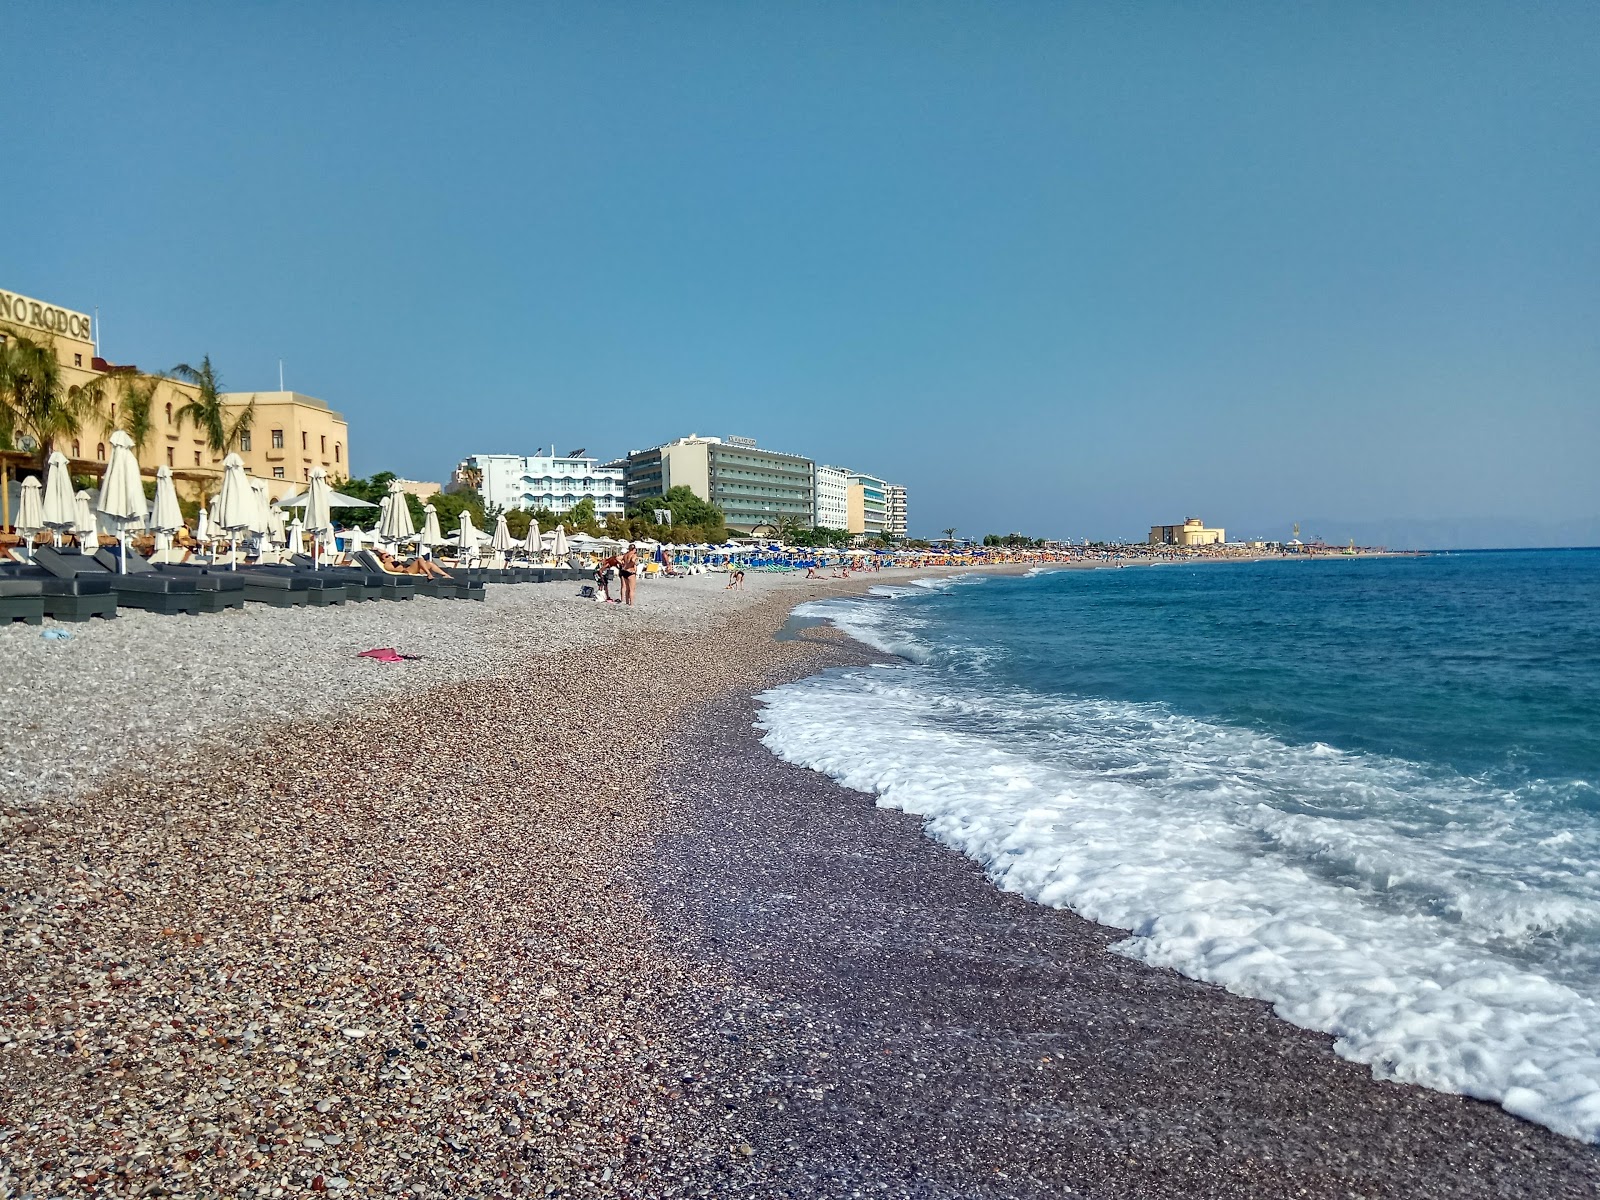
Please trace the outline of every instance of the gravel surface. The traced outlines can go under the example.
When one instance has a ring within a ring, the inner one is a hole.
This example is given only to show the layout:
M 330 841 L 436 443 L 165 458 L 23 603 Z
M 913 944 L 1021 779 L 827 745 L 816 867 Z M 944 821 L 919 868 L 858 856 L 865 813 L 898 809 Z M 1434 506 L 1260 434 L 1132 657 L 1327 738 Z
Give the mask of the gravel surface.
M 546 586 L 492 587 L 488 604 L 428 602 L 177 619 L 133 616 L 42 647 L 9 629 L 11 712 L 55 703 L 65 719 L 26 727 L 7 741 L 8 786 L 0 832 L 0 1195 L 278 1196 L 319 1194 L 712 1196 L 747 1157 L 662 1017 L 708 985 L 661 949 L 648 915 L 616 878 L 667 819 L 670 805 L 643 784 L 660 757 L 663 734 L 694 704 L 746 682 L 765 659 L 796 660 L 805 650 L 770 638 L 788 605 L 819 590 L 790 579 L 752 576 L 749 591 L 728 593 L 714 576 L 648 586 L 637 611 L 591 604 Z M 350 656 L 373 643 L 424 653 L 423 661 L 389 667 Z M 253 709 L 266 715 L 242 726 L 226 714 Z M 230 666 L 171 670 L 172 660 Z
M 720 995 L 696 994 L 701 1006 L 679 1019 L 687 1049 L 721 1085 L 730 1120 L 754 1148 L 749 1192 L 764 1196 L 1028 1197 L 1590 1197 L 1600 1194 L 1600 1153 L 1481 1102 L 1373 1080 L 1367 1068 L 1334 1057 L 1329 1039 L 1279 1022 L 1266 1005 L 1105 952 L 1123 933 L 996 891 L 974 863 L 922 835 L 920 821 L 770 755 L 752 730 L 756 704 L 745 694 L 713 703 L 677 749 L 660 787 L 679 813 L 634 884 L 649 896 L 675 958 L 726 982 Z M 828 649 L 826 661 L 866 661 L 871 653 L 855 645 Z

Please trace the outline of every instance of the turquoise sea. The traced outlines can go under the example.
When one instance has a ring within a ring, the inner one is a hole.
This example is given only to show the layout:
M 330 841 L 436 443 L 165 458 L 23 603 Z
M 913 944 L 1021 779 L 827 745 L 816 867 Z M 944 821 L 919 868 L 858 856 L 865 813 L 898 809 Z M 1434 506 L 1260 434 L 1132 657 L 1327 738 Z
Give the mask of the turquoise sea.
M 924 818 L 928 833 L 980 861 L 997 885 L 1129 931 L 1118 952 L 1271 1001 L 1284 1019 L 1335 1035 L 1337 1051 L 1387 1077 L 1481 1097 L 1574 1137 L 1600 1140 L 1600 549 L 1041 571 L 1028 577 L 975 576 L 877 588 L 871 597 L 823 601 L 801 609 L 901 658 L 895 665 L 830 671 L 764 695 L 761 725 L 772 750 Z

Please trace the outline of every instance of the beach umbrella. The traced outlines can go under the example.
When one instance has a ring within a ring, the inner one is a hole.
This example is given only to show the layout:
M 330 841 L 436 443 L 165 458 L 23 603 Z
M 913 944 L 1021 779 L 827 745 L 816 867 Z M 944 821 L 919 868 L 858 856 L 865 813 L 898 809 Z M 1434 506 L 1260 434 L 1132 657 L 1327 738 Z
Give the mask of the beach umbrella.
M 461 554 L 465 556 L 475 553 L 478 542 L 478 534 L 473 524 L 470 512 L 464 509 L 460 515 L 460 520 L 458 536 L 458 544 Z
M 170 548 L 170 536 L 183 527 L 184 523 L 173 482 L 170 468 L 162 464 L 157 470 L 155 496 L 145 525 L 156 532 L 156 549 L 163 550 Z
M 420 539 L 420 545 L 426 549 L 430 549 L 443 543 L 443 539 L 435 506 L 430 503 L 424 506 L 424 525 Z
M 41 519 L 44 526 L 53 530 L 55 546 L 60 547 L 61 533 L 72 529 L 76 522 L 76 505 L 68 468 L 68 461 L 65 455 L 58 451 L 50 453 L 43 490 Z
M 253 522 L 258 520 L 255 496 L 241 458 L 237 453 L 229 453 L 224 460 L 222 485 L 214 503 L 212 518 L 217 528 L 229 535 L 232 552 L 230 566 L 235 570 L 237 565 L 237 545 L 239 534 L 252 530 Z
M 304 526 L 313 536 L 313 569 L 318 569 L 318 535 L 332 536 L 332 525 L 329 489 L 325 469 L 318 467 L 311 470 L 306 495 Z
M 270 532 L 271 525 L 270 514 L 270 502 L 266 484 L 258 480 L 250 480 L 250 486 L 252 501 L 252 510 L 250 516 L 250 532 L 255 535 L 259 542 L 264 541 Z
M 530 556 L 536 557 L 540 554 L 542 546 L 541 540 L 542 536 L 537 520 L 530 519 L 529 529 L 523 544 Z
M 297 515 L 294 520 L 287 526 L 285 538 L 286 542 L 286 550 L 291 554 L 297 554 L 301 552 L 303 544 L 303 523 Z
M 197 517 L 196 540 L 203 543 L 207 540 L 210 532 L 210 516 L 207 505 L 202 495 L 202 502 L 199 507 Z
M 42 489 L 39 479 L 34 475 L 22 481 L 18 509 L 14 523 L 17 532 L 25 536 L 30 553 L 33 537 L 44 528 L 42 513 Z
M 384 497 L 385 505 L 378 529 L 381 538 L 398 543 L 414 538 L 416 532 L 405 491 L 399 480 L 391 480 L 388 495 Z
M 551 551 L 556 558 L 563 558 L 569 553 L 568 542 L 563 524 L 558 524 L 554 532 L 554 538 Z
M 503 555 L 511 550 L 516 543 L 510 535 L 506 518 L 503 513 L 497 517 L 496 525 L 490 543 L 491 547 Z
M 111 457 L 101 483 L 97 511 L 115 522 L 121 551 L 119 565 L 120 573 L 126 573 L 126 547 L 128 530 L 142 525 L 147 505 L 136 459 L 133 454 L 133 441 L 125 431 L 117 430 L 111 434 Z
M 93 553 L 98 547 L 98 536 L 92 498 L 88 490 L 79 490 L 75 496 L 75 519 L 73 531 L 78 539 L 80 550 L 85 553 Z

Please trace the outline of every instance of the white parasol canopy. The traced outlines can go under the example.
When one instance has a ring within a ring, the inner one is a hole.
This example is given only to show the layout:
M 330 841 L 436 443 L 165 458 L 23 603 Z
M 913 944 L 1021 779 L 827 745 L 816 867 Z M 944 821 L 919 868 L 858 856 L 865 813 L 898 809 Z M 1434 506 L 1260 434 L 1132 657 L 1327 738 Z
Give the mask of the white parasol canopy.
M 325 535 L 332 539 L 332 523 L 326 470 L 318 466 L 311 471 L 305 496 L 305 528 L 313 534 L 313 569 L 318 567 L 321 539 L 318 535 Z
M 237 569 L 237 541 L 240 534 L 249 531 L 256 520 L 256 498 L 244 469 L 243 460 L 235 453 L 229 453 L 224 460 L 221 490 L 215 500 L 212 518 L 218 529 L 228 534 L 232 543 L 231 567 Z
M 170 534 L 185 527 L 170 468 L 164 465 L 157 469 L 155 494 L 146 523 L 148 528 Z
M 33 537 L 44 528 L 42 513 L 42 489 L 37 477 L 31 476 L 22 481 L 18 509 L 14 522 L 17 532 L 24 535 L 31 551 Z
M 43 492 L 41 518 L 43 526 L 54 530 L 55 544 L 59 546 L 62 532 L 72 529 L 76 522 L 76 506 L 66 456 L 58 451 L 53 451 L 49 457 Z
M 424 525 L 421 535 L 421 545 L 425 547 L 432 547 L 442 544 L 443 540 L 435 506 L 430 503 L 424 506 Z
M 302 553 L 304 525 L 297 515 L 288 525 L 286 531 L 286 551 L 291 554 Z
M 458 543 L 461 553 L 465 556 L 475 552 L 479 541 L 479 535 L 473 524 L 470 512 L 464 509 L 461 514 L 458 536 Z
M 495 528 L 490 540 L 491 547 L 498 552 L 503 554 L 511 550 L 516 543 L 510 534 L 505 516 L 501 514 L 497 519 Z
M 98 533 L 91 494 L 86 490 L 81 490 L 75 494 L 75 518 L 73 531 L 78 539 L 80 550 L 86 553 L 93 553 L 98 546 Z
M 563 524 L 558 524 L 554 532 L 554 539 L 552 545 L 552 554 L 558 558 L 564 557 L 569 553 L 568 542 Z
M 542 550 L 542 535 L 537 520 L 530 519 L 529 529 L 523 544 L 528 553 L 537 556 Z
M 111 434 L 111 457 L 101 483 L 97 510 L 116 523 L 121 551 L 119 570 L 126 573 L 126 546 L 128 530 L 142 525 L 147 506 L 137 463 L 132 451 L 134 441 L 125 431 L 117 430 Z
M 416 533 L 406 494 L 399 480 L 393 480 L 390 484 L 383 515 L 378 528 L 379 535 L 384 539 L 398 543 L 414 538 Z

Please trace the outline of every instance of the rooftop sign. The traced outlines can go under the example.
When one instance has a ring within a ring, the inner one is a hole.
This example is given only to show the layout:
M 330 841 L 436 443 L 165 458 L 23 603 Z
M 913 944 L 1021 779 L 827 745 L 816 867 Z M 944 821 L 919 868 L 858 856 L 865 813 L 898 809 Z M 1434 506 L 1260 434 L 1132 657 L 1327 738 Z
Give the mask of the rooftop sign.
M 91 317 L 0 289 L 0 319 L 32 327 L 51 334 L 61 334 L 84 341 L 92 341 Z

